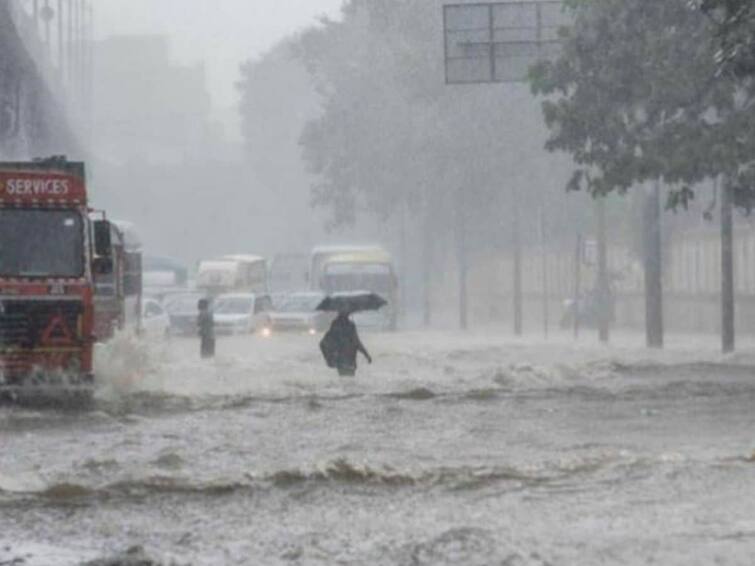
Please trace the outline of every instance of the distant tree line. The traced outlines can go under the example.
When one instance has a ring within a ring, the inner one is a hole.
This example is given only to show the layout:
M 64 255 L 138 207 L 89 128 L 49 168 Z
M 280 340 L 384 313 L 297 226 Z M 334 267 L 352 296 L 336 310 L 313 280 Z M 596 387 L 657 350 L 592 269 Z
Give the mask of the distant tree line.
M 550 239 L 558 244 L 568 241 L 562 237 L 567 231 L 572 242 L 574 225 L 586 221 L 590 214 L 583 204 L 567 198 L 557 188 L 568 167 L 568 159 L 549 157 L 542 147 L 546 134 L 538 106 L 525 84 L 509 88 L 452 88 L 444 83 L 440 2 L 406 2 L 402 0 L 352 0 L 345 4 L 340 20 L 326 19 L 286 41 L 286 48 L 306 68 L 320 101 L 320 110 L 312 115 L 300 133 L 301 153 L 311 176 L 311 203 L 328 211 L 332 230 L 358 223 L 360 217 L 371 216 L 385 223 L 386 233 L 405 232 L 407 239 L 423 248 L 421 256 L 427 281 L 429 271 L 444 267 L 449 255 L 456 258 L 463 281 L 468 254 L 510 250 L 519 243 L 540 246 L 539 216 L 547 215 Z M 257 90 L 267 88 L 254 78 L 281 54 L 275 49 L 269 60 L 245 65 L 241 87 L 245 131 L 253 161 L 259 162 L 265 151 L 260 142 L 273 133 L 259 124 L 270 125 L 270 119 L 260 115 Z

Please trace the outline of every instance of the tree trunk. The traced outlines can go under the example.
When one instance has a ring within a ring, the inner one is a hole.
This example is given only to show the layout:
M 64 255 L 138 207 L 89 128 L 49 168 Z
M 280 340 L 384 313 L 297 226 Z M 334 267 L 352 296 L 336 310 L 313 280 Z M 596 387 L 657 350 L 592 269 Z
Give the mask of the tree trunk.
M 547 239 L 545 217 L 544 209 L 541 208 L 539 214 L 539 226 L 541 250 L 542 284 L 542 301 L 543 329 L 545 338 L 548 338 L 550 322 L 549 303 L 550 298 L 549 291 L 548 263 L 547 246 Z
M 722 275 L 721 279 L 722 287 L 721 291 L 722 311 L 722 348 L 724 353 L 734 352 L 735 346 L 735 323 L 734 286 L 733 237 L 733 206 L 731 190 L 729 183 L 725 181 L 721 189 L 721 245 Z
M 574 311 L 573 322 L 573 332 L 575 340 L 579 338 L 580 326 L 580 318 L 579 314 L 582 290 L 581 289 L 581 273 L 582 259 L 583 239 L 581 234 L 577 234 L 575 260 L 575 266 L 574 297 L 573 307 Z
M 598 297 L 599 305 L 598 320 L 599 340 L 603 343 L 607 343 L 610 338 L 610 329 L 612 309 L 612 299 L 608 276 L 607 261 L 607 243 L 605 197 L 601 195 L 596 204 L 597 211 L 598 267 Z
M 408 303 L 407 298 L 407 292 L 409 277 L 409 250 L 407 230 L 407 204 L 403 202 L 400 206 L 399 231 L 400 259 L 400 278 L 398 284 L 399 304 L 393 306 L 397 311 L 394 315 L 394 320 L 398 321 L 406 316 Z
M 514 188 L 512 194 L 512 225 L 513 269 L 513 328 L 515 336 L 521 336 L 523 332 L 522 264 L 521 227 L 520 211 L 518 189 Z
M 431 291 L 433 252 L 432 217 L 429 204 L 425 203 L 425 212 L 423 238 L 423 324 L 428 328 L 432 322 L 432 306 Z
M 649 348 L 663 348 L 664 342 L 663 293 L 662 276 L 662 250 L 661 227 L 660 190 L 659 182 L 656 182 L 651 191 L 646 197 L 643 218 L 644 252 L 645 297 L 646 315 L 646 343 Z
M 459 318 L 460 328 L 465 331 L 468 327 L 468 307 L 467 284 L 468 271 L 466 237 L 466 209 L 463 197 L 460 191 L 457 202 L 456 213 L 456 231 L 457 257 L 459 281 Z

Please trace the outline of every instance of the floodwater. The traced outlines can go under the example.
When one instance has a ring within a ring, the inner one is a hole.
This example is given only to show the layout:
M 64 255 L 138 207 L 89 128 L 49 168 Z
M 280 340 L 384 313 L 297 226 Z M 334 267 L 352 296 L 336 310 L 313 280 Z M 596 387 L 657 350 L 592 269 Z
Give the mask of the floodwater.
M 751 360 L 739 357 L 721 358 L 690 346 L 654 355 L 640 349 L 511 342 L 502 334 L 400 333 L 362 337 L 375 356 L 375 365 L 362 367 L 356 379 L 339 377 L 322 366 L 314 338 L 277 336 L 269 340 L 239 336 L 219 342 L 219 358 L 205 362 L 198 360 L 195 340 L 178 340 L 148 348 L 123 338 L 99 353 L 103 386 L 93 406 L 74 411 L 24 407 L 0 407 L 0 564 L 38 566 L 92 564 L 281 565 L 606 565 L 752 565 L 755 554 L 755 376 Z M 131 562 L 115 558 L 131 549 Z

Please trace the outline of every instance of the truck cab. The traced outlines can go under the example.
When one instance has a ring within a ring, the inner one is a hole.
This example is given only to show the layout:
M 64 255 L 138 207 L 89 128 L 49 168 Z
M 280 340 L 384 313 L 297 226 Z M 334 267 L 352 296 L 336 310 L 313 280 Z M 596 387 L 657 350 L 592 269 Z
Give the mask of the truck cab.
M 94 275 L 113 272 L 110 226 L 106 221 L 94 221 L 89 218 L 84 164 L 56 158 L 31 162 L 0 162 L 0 388 L 5 389 L 43 382 L 76 387 L 90 387 L 93 383 L 94 307 Z

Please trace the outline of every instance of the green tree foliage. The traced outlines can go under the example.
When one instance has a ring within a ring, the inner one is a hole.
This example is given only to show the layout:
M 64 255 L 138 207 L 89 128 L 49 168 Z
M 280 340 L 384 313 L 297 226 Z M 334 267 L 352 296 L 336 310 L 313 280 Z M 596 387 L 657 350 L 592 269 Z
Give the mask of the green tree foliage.
M 574 26 L 564 32 L 564 52 L 558 60 L 536 66 L 531 77 L 534 92 L 547 97 L 542 108 L 551 133 L 547 148 L 571 153 L 578 166 L 569 184 L 570 190 L 586 189 L 595 194 L 626 191 L 635 184 L 658 178 L 671 186 L 668 207 L 684 205 L 695 196 L 691 187 L 701 181 L 723 175 L 733 187 L 737 205 L 749 207 L 753 174 L 752 159 L 755 152 L 751 93 L 740 83 L 717 72 L 715 23 L 687 0 L 569 0 L 568 5 L 574 16 Z
M 703 12 L 709 15 L 715 23 L 717 28 L 716 36 L 720 46 L 717 55 L 718 61 L 724 72 L 731 72 L 740 77 L 752 77 L 755 73 L 755 4 L 750 0 L 697 0 Z

